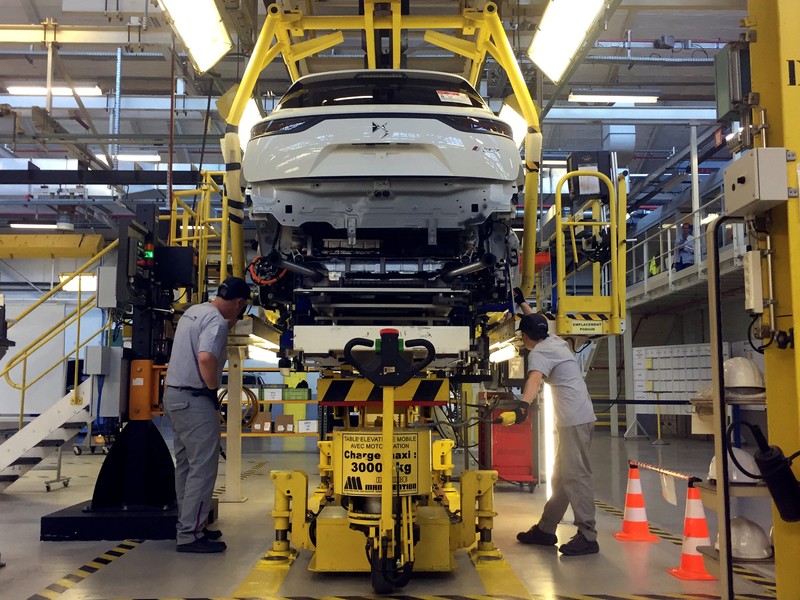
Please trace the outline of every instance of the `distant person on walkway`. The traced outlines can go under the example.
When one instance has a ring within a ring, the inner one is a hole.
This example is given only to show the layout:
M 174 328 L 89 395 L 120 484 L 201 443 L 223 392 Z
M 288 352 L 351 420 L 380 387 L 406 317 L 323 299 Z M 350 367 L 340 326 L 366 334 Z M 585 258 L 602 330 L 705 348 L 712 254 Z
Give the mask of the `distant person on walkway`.
M 517 534 L 518 541 L 525 544 L 548 546 L 557 544 L 556 528 L 571 504 L 578 532 L 570 541 L 560 546 L 559 550 L 565 557 L 599 553 L 595 516 L 594 493 L 589 453 L 596 417 L 582 373 L 573 353 L 565 340 L 548 333 L 548 321 L 543 315 L 534 313 L 529 304 L 523 300 L 519 305 L 523 313 L 519 326 L 523 343 L 528 350 L 527 373 L 521 401 L 531 404 L 536 400 L 543 381 L 551 386 L 557 433 L 556 449 L 553 472 L 550 476 L 552 496 L 546 503 L 540 521 L 528 530 Z
M 681 226 L 681 232 L 676 241 L 675 251 L 677 259 L 674 265 L 675 271 L 680 271 L 690 266 L 694 265 L 694 246 L 693 225 L 684 222 Z
M 209 530 L 206 526 L 217 475 L 220 445 L 220 431 L 219 406 L 217 392 L 226 358 L 229 331 L 244 313 L 251 295 L 250 287 L 242 278 L 231 277 L 221 283 L 217 296 L 212 301 L 190 307 L 179 320 L 175 335 L 166 377 L 166 389 L 164 395 L 164 410 L 171 423 L 174 433 L 174 448 L 176 461 L 175 482 L 179 514 L 177 524 L 177 552 L 212 553 L 225 551 L 227 545 L 218 539 L 223 535 L 220 531 Z

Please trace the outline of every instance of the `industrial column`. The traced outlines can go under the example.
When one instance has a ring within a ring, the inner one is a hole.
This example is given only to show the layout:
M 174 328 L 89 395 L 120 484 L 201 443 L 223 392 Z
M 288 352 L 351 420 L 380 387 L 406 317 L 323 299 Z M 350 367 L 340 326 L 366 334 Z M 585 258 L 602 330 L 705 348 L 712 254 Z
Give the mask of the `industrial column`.
M 759 94 L 759 105 L 766 109 L 768 123 L 767 142 L 770 147 L 785 147 L 789 152 L 800 153 L 800 114 L 797 109 L 800 104 L 800 39 L 797 34 L 797 25 L 800 21 L 800 3 L 795 0 L 749 0 L 746 27 L 756 35 L 750 46 L 753 91 Z M 783 350 L 773 343 L 765 351 L 769 442 L 784 449 L 787 455 L 800 448 L 800 354 L 793 344 Z M 770 229 L 774 245 L 775 307 L 776 329 L 785 332 L 800 331 L 794 324 L 795 315 L 800 316 L 800 209 L 797 198 L 790 198 L 788 203 L 772 209 Z M 800 588 L 800 571 L 797 567 L 797 560 L 800 555 L 800 523 L 785 523 L 773 509 L 777 590 L 789 597 Z M 788 188 L 798 189 L 797 159 L 787 162 Z M 794 473 L 800 476 L 800 466 L 795 462 Z M 755 146 L 760 145 L 761 139 L 757 139 Z

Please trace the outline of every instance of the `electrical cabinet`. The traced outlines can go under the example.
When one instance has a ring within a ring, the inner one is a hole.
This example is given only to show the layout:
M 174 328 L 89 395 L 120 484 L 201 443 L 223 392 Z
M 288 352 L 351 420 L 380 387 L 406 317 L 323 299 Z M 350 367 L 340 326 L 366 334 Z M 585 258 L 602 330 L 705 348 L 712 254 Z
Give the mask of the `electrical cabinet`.
M 724 170 L 724 191 L 725 213 L 730 216 L 739 216 L 756 215 L 788 201 L 788 183 L 786 150 L 782 148 L 755 148 L 746 152 Z

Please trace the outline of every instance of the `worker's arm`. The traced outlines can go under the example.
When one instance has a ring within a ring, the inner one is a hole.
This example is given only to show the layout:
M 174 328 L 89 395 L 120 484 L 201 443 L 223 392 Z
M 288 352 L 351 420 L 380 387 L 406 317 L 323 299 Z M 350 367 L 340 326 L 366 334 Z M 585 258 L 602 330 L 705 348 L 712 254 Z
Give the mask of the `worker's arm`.
M 542 372 L 534 370 L 528 372 L 527 378 L 525 383 L 521 400 L 530 405 L 536 400 L 540 389 L 543 378 Z
M 198 353 L 198 365 L 201 377 L 208 388 L 214 390 L 219 387 L 219 382 L 217 381 L 218 365 L 216 356 L 209 352 L 202 351 Z
M 525 299 L 525 297 L 520 288 L 514 288 L 513 293 L 513 297 L 514 301 L 520 308 L 523 314 L 530 314 L 535 313 L 533 309 L 530 305 Z

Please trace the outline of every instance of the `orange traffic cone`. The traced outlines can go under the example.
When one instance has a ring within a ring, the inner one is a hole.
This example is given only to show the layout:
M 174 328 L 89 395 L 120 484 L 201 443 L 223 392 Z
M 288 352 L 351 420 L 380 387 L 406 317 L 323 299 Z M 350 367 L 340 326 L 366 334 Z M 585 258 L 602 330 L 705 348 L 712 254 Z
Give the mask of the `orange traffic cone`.
M 668 569 L 669 573 L 682 580 L 715 580 L 716 578 L 709 574 L 704 567 L 703 559 L 696 547 L 701 546 L 707 546 L 711 545 L 703 507 L 699 491 L 690 480 L 687 492 L 684 533 L 680 567 Z
M 615 538 L 621 541 L 652 542 L 659 542 L 658 537 L 650 533 L 646 514 L 644 500 L 639 475 L 638 466 L 634 464 L 629 464 L 629 473 L 623 521 L 622 531 L 614 534 Z

